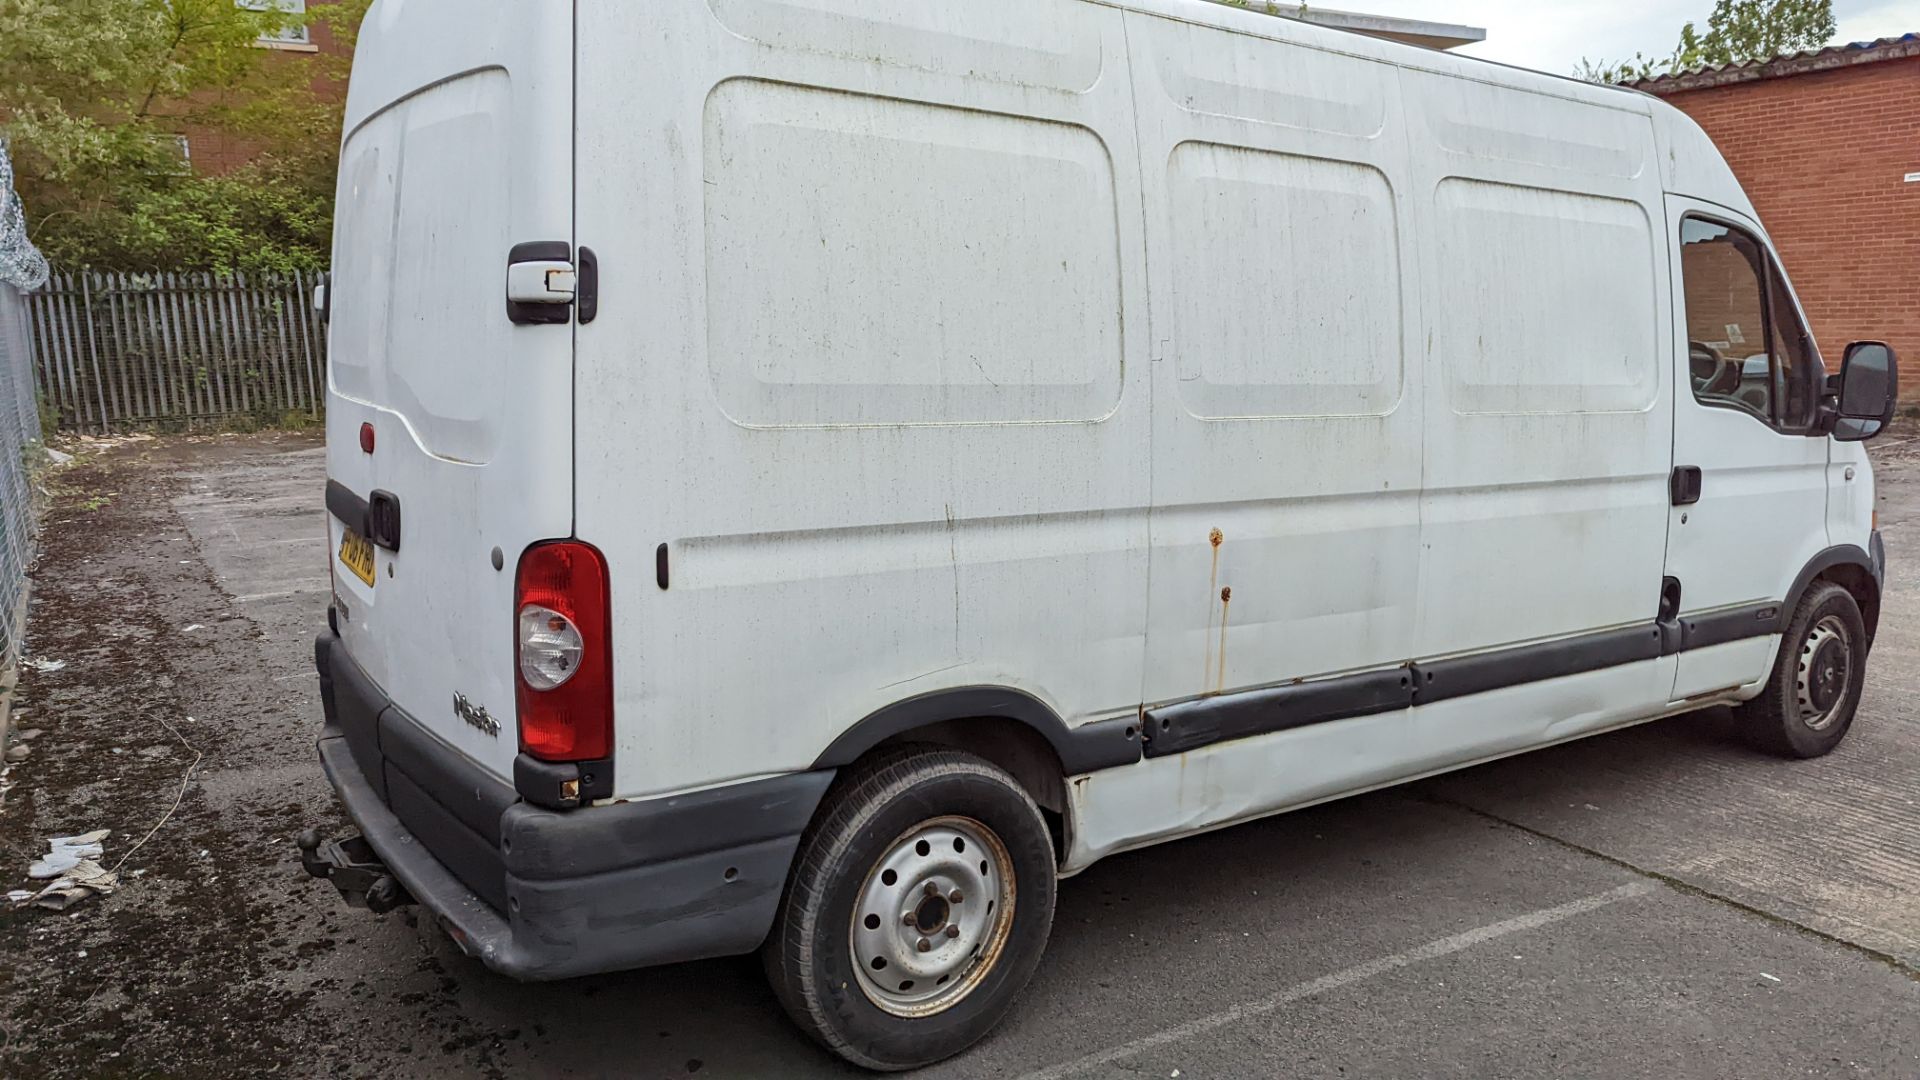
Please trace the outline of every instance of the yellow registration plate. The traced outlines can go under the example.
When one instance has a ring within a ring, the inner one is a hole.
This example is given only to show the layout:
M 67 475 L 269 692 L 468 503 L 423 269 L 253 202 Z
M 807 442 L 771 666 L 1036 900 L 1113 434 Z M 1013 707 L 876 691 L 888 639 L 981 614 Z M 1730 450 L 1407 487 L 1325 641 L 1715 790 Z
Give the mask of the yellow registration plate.
M 344 528 L 338 560 L 369 587 L 375 584 L 376 573 L 374 548 L 370 541 L 351 528 Z

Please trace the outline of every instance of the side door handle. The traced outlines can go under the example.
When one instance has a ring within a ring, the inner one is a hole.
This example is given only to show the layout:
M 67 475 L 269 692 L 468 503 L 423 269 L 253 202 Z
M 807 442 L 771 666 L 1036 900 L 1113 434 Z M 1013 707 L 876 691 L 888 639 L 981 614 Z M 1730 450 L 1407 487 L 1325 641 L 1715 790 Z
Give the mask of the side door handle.
M 1697 466 L 1675 466 L 1670 476 L 1670 498 L 1672 506 L 1682 506 L 1696 504 L 1701 497 L 1702 487 L 1702 469 Z

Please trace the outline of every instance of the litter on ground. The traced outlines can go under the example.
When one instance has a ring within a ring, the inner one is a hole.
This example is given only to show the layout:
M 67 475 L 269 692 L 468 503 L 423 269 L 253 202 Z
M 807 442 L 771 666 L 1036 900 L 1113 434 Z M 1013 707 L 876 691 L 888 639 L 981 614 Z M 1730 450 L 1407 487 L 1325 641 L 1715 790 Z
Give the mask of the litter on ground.
M 92 896 L 110 894 L 120 882 L 117 873 L 104 869 L 97 860 L 104 855 L 103 843 L 111 831 L 102 829 L 75 836 L 53 838 L 48 841 L 50 852 L 30 866 L 29 877 L 37 880 L 54 879 L 37 892 L 14 890 L 7 894 L 8 900 L 17 905 L 31 903 L 57 911 L 62 911 Z

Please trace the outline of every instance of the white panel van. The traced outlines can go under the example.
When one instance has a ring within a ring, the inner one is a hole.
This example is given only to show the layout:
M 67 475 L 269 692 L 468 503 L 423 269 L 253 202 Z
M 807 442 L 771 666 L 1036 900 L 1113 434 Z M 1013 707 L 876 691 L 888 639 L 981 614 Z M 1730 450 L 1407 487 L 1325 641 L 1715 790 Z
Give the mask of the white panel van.
M 416 900 L 488 968 L 541 980 L 759 950 L 782 1003 L 812 1037 L 861 1066 L 902 1069 L 957 1053 L 995 1026 L 1041 959 L 1059 880 L 1113 853 L 1700 707 L 1730 704 L 1760 747 L 1798 757 L 1831 751 L 1854 720 L 1885 577 L 1864 440 L 1890 421 L 1897 365 L 1884 344 L 1856 343 L 1830 377 L 1761 222 L 1706 135 L 1655 99 L 1191 0 L 576 0 L 531 4 L 378 0 L 359 39 L 339 179 L 327 427 L 334 603 L 316 650 L 327 710 L 319 757 L 364 837 L 303 843 L 308 869 L 375 909 Z

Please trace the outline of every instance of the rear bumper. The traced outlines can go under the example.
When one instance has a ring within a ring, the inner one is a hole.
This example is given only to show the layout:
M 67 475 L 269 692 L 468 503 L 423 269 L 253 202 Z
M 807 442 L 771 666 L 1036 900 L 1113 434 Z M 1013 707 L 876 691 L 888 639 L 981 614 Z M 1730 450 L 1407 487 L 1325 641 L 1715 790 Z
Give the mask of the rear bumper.
M 512 788 L 441 743 L 377 689 L 330 632 L 315 641 L 327 723 L 317 743 L 323 767 L 340 800 L 389 870 L 420 903 L 437 915 L 463 950 L 496 971 L 527 980 L 553 979 L 752 951 L 766 938 L 800 835 L 834 775 L 831 770 L 792 774 L 684 795 L 556 812 L 519 801 Z

